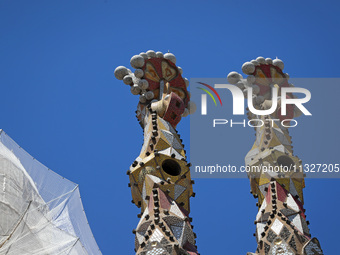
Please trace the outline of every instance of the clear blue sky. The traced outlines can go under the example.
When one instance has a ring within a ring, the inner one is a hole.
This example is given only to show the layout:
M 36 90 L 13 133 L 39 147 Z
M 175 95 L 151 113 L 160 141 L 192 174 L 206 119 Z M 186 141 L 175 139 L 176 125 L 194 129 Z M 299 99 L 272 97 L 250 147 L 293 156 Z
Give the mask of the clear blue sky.
M 130 56 L 151 49 L 165 52 L 169 50 L 177 56 L 177 64 L 183 68 L 185 77 L 225 77 L 230 70 L 240 71 L 242 63 L 258 56 L 282 58 L 291 77 L 339 77 L 340 42 L 339 27 L 339 1 L 164 1 L 58 0 L 50 1 L 24 0 L 20 1 L 0 0 L 0 59 L 1 113 L 0 126 L 21 146 L 41 162 L 61 175 L 79 184 L 86 213 L 96 240 L 104 254 L 133 254 L 134 237 L 131 231 L 138 223 L 138 209 L 132 204 L 126 172 L 131 162 L 138 156 L 142 141 L 142 132 L 134 116 L 138 99 L 130 93 L 128 87 L 113 77 L 113 70 L 117 65 L 129 66 Z M 255 239 L 252 235 L 255 230 L 256 201 L 249 193 L 249 181 L 245 179 L 197 179 L 194 188 L 197 195 L 192 201 L 192 213 L 194 230 L 198 235 L 197 242 L 200 254 L 245 254 L 256 249 Z M 340 180 L 308 180 L 305 192 L 305 205 L 312 235 L 318 237 L 325 254 L 338 255 L 338 230 L 340 226 L 338 219 L 330 218 L 339 212 Z M 178 126 L 185 144 L 189 145 L 189 121 L 185 120 Z M 293 137 L 299 150 L 297 154 L 303 159 L 303 150 L 311 149 L 302 143 L 301 137 Z M 340 151 L 338 147 L 323 149 L 326 154 L 328 149 Z M 245 147 L 242 158 L 250 147 Z

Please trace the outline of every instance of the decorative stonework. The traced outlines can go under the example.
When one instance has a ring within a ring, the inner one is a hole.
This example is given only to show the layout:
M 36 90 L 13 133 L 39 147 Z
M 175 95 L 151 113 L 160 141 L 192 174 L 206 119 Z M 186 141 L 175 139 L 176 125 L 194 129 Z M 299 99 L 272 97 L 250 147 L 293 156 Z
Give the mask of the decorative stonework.
M 190 100 L 190 96 L 187 87 L 189 83 L 187 79 L 182 77 L 182 69 L 176 66 L 176 57 L 170 53 L 163 54 L 159 52 L 149 51 L 132 57 L 130 63 L 137 70 L 133 72 L 125 67 L 116 67 L 115 76 L 129 86 L 132 94 L 139 95 L 139 101 L 136 113 L 140 124 L 144 131 L 144 143 L 139 156 L 135 160 L 128 171 L 133 202 L 137 206 L 141 208 L 140 221 L 133 233 L 135 234 L 135 253 L 141 255 L 165 254 L 174 255 L 183 254 L 198 255 L 195 243 L 195 235 L 192 230 L 191 220 L 189 216 L 190 210 L 190 197 L 195 195 L 192 189 L 193 181 L 190 177 L 190 166 L 187 162 L 184 147 L 176 128 L 182 118 L 195 111 L 196 107 Z
M 287 105 L 287 112 L 285 116 L 281 113 L 280 102 L 280 88 L 294 86 L 288 82 L 289 78 L 288 74 L 283 73 L 284 63 L 278 59 L 273 60 L 269 58 L 258 57 L 257 59 L 245 63 L 242 67 L 242 71 L 249 76 L 245 80 L 238 72 L 231 72 L 228 76 L 229 83 L 234 84 L 243 90 L 246 96 L 249 89 L 253 90 L 252 99 L 254 108 L 258 110 L 269 110 L 275 102 L 278 108 L 271 114 L 258 116 L 248 111 L 248 119 L 261 119 L 265 124 L 260 127 L 255 127 L 256 139 L 252 148 L 245 157 L 245 164 L 251 167 L 255 166 L 278 167 L 281 171 L 274 173 L 253 171 L 248 174 L 250 180 L 251 192 L 258 201 L 259 210 L 256 219 L 256 236 L 258 244 L 256 254 L 290 254 L 310 254 L 319 255 L 323 254 L 318 241 L 310 235 L 304 207 L 303 190 L 305 183 L 301 165 L 301 160 L 293 154 L 293 148 L 287 125 L 282 124 L 283 119 L 292 119 L 301 115 L 300 110 L 293 105 Z M 277 102 L 272 101 L 272 94 L 273 88 L 277 88 L 279 98 Z M 298 170 L 285 172 L 284 167 Z M 288 94 L 286 98 L 294 98 L 294 94 Z
M 190 216 L 190 197 L 194 195 L 192 188 L 193 181 L 190 177 L 190 165 L 186 160 L 186 153 L 176 127 L 182 118 L 195 111 L 196 107 L 190 100 L 190 95 L 187 90 L 188 80 L 182 77 L 182 69 L 176 66 L 176 59 L 174 54 L 149 51 L 132 57 L 130 63 L 137 70 L 133 71 L 121 66 L 116 68 L 115 76 L 129 86 L 132 94 L 140 96 L 136 114 L 140 124 L 144 131 L 144 143 L 140 153 L 128 171 L 132 196 L 132 203 L 141 208 L 140 221 L 133 233 L 135 234 L 135 252 L 140 255 L 165 254 L 173 255 L 184 254 L 198 254 Z M 317 238 L 311 238 L 309 231 L 304 208 L 303 189 L 305 185 L 303 171 L 280 171 L 276 173 L 254 171 L 249 173 L 251 192 L 258 201 L 259 210 L 255 220 L 256 228 L 255 234 L 258 245 L 255 253 L 247 254 L 276 255 L 323 255 Z M 260 166 L 301 169 L 301 160 L 293 154 L 292 140 L 287 127 L 282 124 L 282 120 L 296 118 L 302 113 L 292 105 L 287 105 L 287 115 L 282 115 L 279 105 L 280 101 L 274 102 L 272 98 L 272 88 L 277 88 L 280 97 L 280 88 L 294 86 L 288 82 L 289 76 L 283 72 L 284 64 L 280 59 L 273 60 L 260 57 L 255 60 L 245 63 L 242 67 L 243 72 L 249 76 L 245 79 L 238 73 L 232 71 L 228 76 L 228 81 L 242 89 L 246 95 L 250 87 L 253 92 L 252 98 L 254 108 L 258 110 L 269 110 L 274 103 L 279 107 L 272 114 L 257 116 L 248 111 L 248 119 L 259 119 L 266 124 L 255 128 L 256 138 L 254 145 L 245 158 L 246 166 Z M 288 94 L 287 98 L 294 98 L 294 94 Z

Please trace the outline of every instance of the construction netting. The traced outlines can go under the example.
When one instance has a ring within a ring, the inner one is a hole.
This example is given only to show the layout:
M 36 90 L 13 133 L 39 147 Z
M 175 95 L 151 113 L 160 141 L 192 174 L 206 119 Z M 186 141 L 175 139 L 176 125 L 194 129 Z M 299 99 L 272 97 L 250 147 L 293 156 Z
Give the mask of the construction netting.
M 58 254 L 79 255 L 87 254 L 91 255 L 101 254 L 97 244 L 94 238 L 87 220 L 81 200 L 78 185 L 66 179 L 49 169 L 31 156 L 11 139 L 6 133 L 0 130 L 0 255 L 54 255 Z

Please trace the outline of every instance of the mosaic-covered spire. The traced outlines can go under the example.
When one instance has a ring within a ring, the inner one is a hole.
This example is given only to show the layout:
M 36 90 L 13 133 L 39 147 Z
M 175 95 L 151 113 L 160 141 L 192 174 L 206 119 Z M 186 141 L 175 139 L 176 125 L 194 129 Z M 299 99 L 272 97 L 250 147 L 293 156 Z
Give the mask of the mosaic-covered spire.
M 301 115 L 300 110 L 294 105 L 287 105 L 287 111 L 286 115 L 281 114 L 280 101 L 281 96 L 280 88 L 294 86 L 288 82 L 289 74 L 283 73 L 284 63 L 279 59 L 273 59 L 260 57 L 242 65 L 242 71 L 248 76 L 245 80 L 238 72 L 231 72 L 228 76 L 228 81 L 243 90 L 246 97 L 251 87 L 253 107 L 257 110 L 269 110 L 274 103 L 278 106 L 272 114 L 264 115 L 255 115 L 249 111 L 248 116 L 249 120 L 260 119 L 259 123 L 251 123 L 255 126 L 256 139 L 252 148 L 245 157 L 245 164 L 255 170 L 247 174 L 250 180 L 251 192 L 258 201 L 257 205 L 259 209 L 255 222 L 256 226 L 256 237 L 258 245 L 255 253 L 248 253 L 248 255 L 254 254 L 269 255 L 283 254 L 288 255 L 319 255 L 323 254 L 317 239 L 311 237 L 309 230 L 304 208 L 303 189 L 305 185 L 301 160 L 293 154 L 293 148 L 291 138 L 288 131 L 289 121 L 282 120 L 295 118 Z M 272 101 L 272 88 L 277 88 L 278 98 L 277 102 Z M 294 94 L 288 94 L 286 98 L 294 98 Z M 270 167 L 279 171 L 269 172 Z
M 150 50 L 145 53 L 141 53 L 132 57 L 130 62 L 132 67 L 136 69 L 133 73 L 129 68 L 121 66 L 117 67 L 114 73 L 116 78 L 130 86 L 130 90 L 133 95 L 139 95 L 139 101 L 136 112 L 138 120 L 144 131 L 144 143 L 139 156 L 135 160 L 128 171 L 132 196 L 132 202 L 141 209 L 140 221 L 133 233 L 135 234 L 135 250 L 137 255 L 152 255 L 156 254 L 173 255 L 183 254 L 198 255 L 197 248 L 195 244 L 195 235 L 192 230 L 191 220 L 189 216 L 190 210 L 190 197 L 195 195 L 192 189 L 193 181 L 190 176 L 190 166 L 187 162 L 184 147 L 176 128 L 182 118 L 194 112 L 196 108 L 195 104 L 190 102 L 190 95 L 187 89 L 189 81 L 182 77 L 182 69 L 176 65 L 176 57 L 170 53 L 165 54 Z

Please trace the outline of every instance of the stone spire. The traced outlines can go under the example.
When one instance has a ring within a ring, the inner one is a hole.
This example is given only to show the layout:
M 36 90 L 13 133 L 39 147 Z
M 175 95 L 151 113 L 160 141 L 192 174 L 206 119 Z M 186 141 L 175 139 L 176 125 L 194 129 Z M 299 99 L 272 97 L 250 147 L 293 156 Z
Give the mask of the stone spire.
M 130 62 L 132 67 L 137 69 L 133 72 L 124 66 L 117 67 L 114 73 L 116 78 L 123 81 L 126 85 L 130 86 L 130 90 L 133 95 L 140 95 L 136 113 L 139 122 L 144 131 L 144 143 L 140 153 L 127 172 L 129 176 L 132 196 L 132 202 L 142 210 L 138 216 L 140 220 L 134 232 L 135 236 L 135 250 L 137 255 L 150 255 L 157 254 L 172 255 L 187 254 L 194 255 L 198 254 L 195 244 L 195 234 L 192 230 L 193 226 L 189 223 L 193 220 L 189 217 L 190 209 L 190 197 L 195 195 L 192 189 L 193 181 L 190 176 L 190 166 L 187 162 L 184 147 L 182 140 L 177 132 L 176 127 L 182 118 L 195 111 L 196 107 L 190 100 L 190 96 L 187 90 L 189 83 L 187 79 L 182 77 L 182 69 L 176 66 L 176 57 L 170 53 L 164 54 L 150 50 L 145 53 L 141 53 L 132 57 Z
M 254 170 L 248 174 L 250 180 L 251 192 L 258 201 L 257 205 L 259 210 L 255 220 L 257 245 L 256 252 L 247 254 L 274 255 L 278 254 L 293 255 L 319 255 L 323 254 L 317 239 L 311 237 L 309 230 L 304 207 L 303 189 L 305 185 L 301 159 L 293 154 L 292 139 L 288 131 L 289 119 L 293 119 L 301 115 L 300 110 L 294 105 L 287 105 L 287 114 L 282 115 L 280 105 L 280 88 L 294 86 L 288 82 L 289 74 L 283 73 L 284 63 L 279 59 L 274 59 L 260 57 L 242 65 L 242 71 L 249 76 L 245 79 L 237 72 L 231 72 L 228 76 L 228 81 L 242 89 L 247 96 L 249 88 L 253 89 L 252 100 L 254 108 L 258 110 L 267 110 L 271 108 L 273 102 L 272 98 L 273 88 L 277 88 L 278 98 L 276 110 L 271 114 L 256 116 L 249 111 L 248 116 L 249 120 L 260 119 L 262 123 L 251 123 L 255 126 L 256 139 L 252 148 L 245 157 L 245 164 Z M 294 94 L 288 94 L 286 98 L 294 98 Z M 264 170 L 275 169 L 272 172 Z

